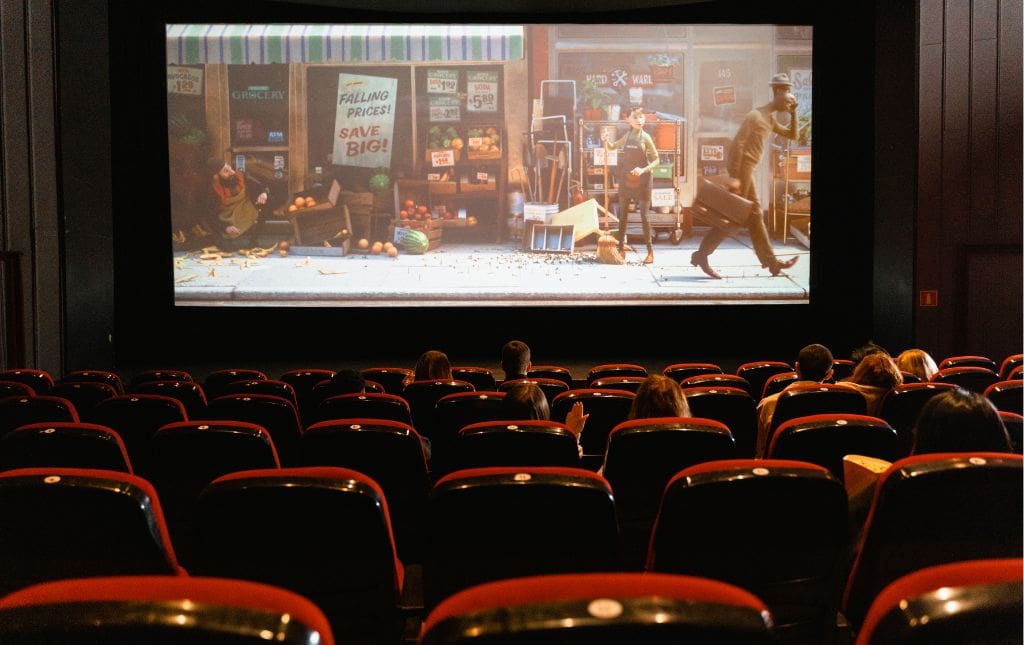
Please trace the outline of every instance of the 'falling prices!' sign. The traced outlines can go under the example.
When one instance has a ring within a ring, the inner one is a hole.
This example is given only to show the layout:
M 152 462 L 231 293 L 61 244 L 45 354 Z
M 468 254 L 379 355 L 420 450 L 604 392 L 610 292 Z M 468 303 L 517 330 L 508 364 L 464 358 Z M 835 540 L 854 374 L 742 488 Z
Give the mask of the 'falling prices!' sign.
M 336 135 L 333 151 L 333 163 L 337 165 L 375 168 L 380 167 L 390 167 L 391 152 L 393 140 L 397 79 L 341 73 L 339 77 L 339 84 L 335 131 Z

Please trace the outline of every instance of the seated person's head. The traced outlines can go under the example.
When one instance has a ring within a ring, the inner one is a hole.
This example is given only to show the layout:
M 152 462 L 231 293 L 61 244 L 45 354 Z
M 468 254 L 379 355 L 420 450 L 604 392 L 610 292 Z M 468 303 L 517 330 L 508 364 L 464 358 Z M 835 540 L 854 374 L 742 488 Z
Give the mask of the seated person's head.
M 849 381 L 853 383 L 881 388 L 889 390 L 903 383 L 902 375 L 893 360 L 887 353 L 877 352 L 866 356 L 856 365 Z
M 961 388 L 956 388 L 936 395 L 929 399 L 922 408 L 914 426 L 912 454 L 920 454 L 944 452 L 1009 452 L 1013 450 L 1005 426 L 995 406 L 983 395 Z
M 531 354 L 530 349 L 525 342 L 517 340 L 511 340 L 502 347 L 500 356 L 501 366 L 504 372 L 506 381 L 514 378 L 525 377 L 529 369 L 531 362 Z
M 508 420 L 548 420 L 550 416 L 550 409 L 544 392 L 534 383 L 523 383 L 515 386 L 508 390 L 502 400 L 501 418 Z
M 865 357 L 873 354 L 880 353 L 889 354 L 886 349 L 869 340 L 867 343 L 855 349 L 851 353 L 851 359 L 855 365 L 860 363 Z
M 810 344 L 801 349 L 797 357 L 796 369 L 801 379 L 810 381 L 821 382 L 825 381 L 832 373 L 833 357 L 829 349 L 821 344 Z
M 929 381 L 938 370 L 938 368 L 933 358 L 924 350 L 915 348 L 906 350 L 900 353 L 896 359 L 897 366 L 901 371 L 916 375 L 924 381 Z
M 331 379 L 332 387 L 336 394 L 349 393 L 362 393 L 365 389 L 365 381 L 360 372 L 352 369 L 343 369 L 336 372 Z
M 421 355 L 417 361 L 414 370 L 414 380 L 452 379 L 452 375 L 451 364 L 446 354 L 440 351 L 434 350 L 429 350 Z
M 690 417 L 691 413 L 685 396 L 679 384 L 674 380 L 663 375 L 655 374 L 649 376 L 640 384 L 634 397 L 629 415 L 629 419 L 664 417 Z

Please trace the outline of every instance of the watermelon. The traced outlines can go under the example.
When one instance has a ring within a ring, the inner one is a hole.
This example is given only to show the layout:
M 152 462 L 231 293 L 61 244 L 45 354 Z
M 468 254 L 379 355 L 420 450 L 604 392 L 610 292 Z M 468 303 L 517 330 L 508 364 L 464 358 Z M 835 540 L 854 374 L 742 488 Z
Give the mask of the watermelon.
M 371 191 L 376 192 L 386 190 L 390 185 L 390 178 L 387 174 L 379 173 L 372 176 L 369 181 L 369 187 Z
M 429 241 L 427 235 L 421 231 L 415 230 L 407 230 L 401 241 L 401 247 L 406 253 L 413 254 L 423 254 L 429 249 Z

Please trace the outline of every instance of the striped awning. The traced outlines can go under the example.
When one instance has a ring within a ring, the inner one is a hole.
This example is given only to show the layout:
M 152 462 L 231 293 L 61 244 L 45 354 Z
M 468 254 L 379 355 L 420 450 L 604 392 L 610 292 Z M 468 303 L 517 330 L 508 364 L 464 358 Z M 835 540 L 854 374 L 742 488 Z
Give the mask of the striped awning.
M 524 27 L 520 25 L 495 25 L 313 24 L 171 24 L 166 27 L 168 64 L 256 64 L 310 62 L 467 61 L 503 61 L 523 59 Z

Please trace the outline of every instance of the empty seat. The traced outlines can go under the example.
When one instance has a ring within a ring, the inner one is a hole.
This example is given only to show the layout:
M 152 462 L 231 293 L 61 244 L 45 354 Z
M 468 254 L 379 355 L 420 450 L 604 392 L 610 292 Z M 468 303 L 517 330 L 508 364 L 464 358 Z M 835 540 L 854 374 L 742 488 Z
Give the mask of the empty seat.
M 385 393 L 384 387 L 378 383 L 371 381 L 363 380 L 363 386 L 361 391 L 354 390 L 352 383 L 338 383 L 331 379 L 325 379 L 314 385 L 308 400 L 310 406 L 309 411 L 302 419 L 304 425 L 309 425 L 323 419 L 317 416 L 319 406 L 328 398 L 350 394 L 369 393 Z
M 643 567 L 651 530 L 666 485 L 676 473 L 689 466 L 707 461 L 736 458 L 735 442 L 727 426 L 717 421 L 699 418 L 666 417 L 628 420 L 617 425 L 610 433 L 603 471 L 614 492 L 627 565 L 638 570 Z
M 895 430 L 882 419 L 865 415 L 845 414 L 820 414 L 792 419 L 782 424 L 776 431 L 766 453 L 769 458 L 805 461 L 826 467 L 840 480 L 844 478 L 843 457 L 851 454 L 868 456 L 888 461 L 892 461 L 902 456 Z
M 65 375 L 59 382 L 100 382 L 109 385 L 115 389 L 116 394 L 121 394 L 125 393 L 123 380 L 116 372 L 105 370 L 75 370 Z
M 616 376 L 635 376 L 646 377 L 648 373 L 647 369 L 641 365 L 629 363 L 606 363 L 593 366 L 588 371 L 586 377 L 587 387 L 592 387 L 592 383 L 596 380 Z
M 337 373 L 333 370 L 319 368 L 304 368 L 285 371 L 279 376 L 279 380 L 289 383 L 292 387 L 295 393 L 299 414 L 304 427 L 312 423 L 312 412 L 320 401 L 313 399 L 313 391 L 315 386 L 322 381 L 331 379 Z
M 751 387 L 750 391 L 755 400 L 755 404 L 759 400 L 764 389 L 764 385 L 771 376 L 779 373 L 793 371 L 793 366 L 786 362 L 771 360 L 757 361 L 744 363 L 739 366 L 736 371 L 736 375 L 741 376 L 749 382 Z
M 435 404 L 436 423 L 430 431 L 431 451 L 431 470 L 435 479 L 457 467 L 456 443 L 461 429 L 468 425 L 481 422 L 503 419 L 503 400 L 506 392 L 494 391 L 467 391 L 443 395 Z
M 69 401 L 61 397 L 43 396 L 14 396 L 0 399 L 0 439 L 9 432 L 23 425 L 47 422 L 79 422 L 80 420 L 74 407 Z
M 950 367 L 941 369 L 932 376 L 932 382 L 953 384 L 981 394 L 991 385 L 999 380 L 998 374 L 994 370 L 981 367 L 964 366 L 960 367 Z
M 536 377 L 529 378 L 505 380 L 498 387 L 498 391 L 507 392 L 517 385 L 526 384 L 533 384 L 538 386 L 545 395 L 549 405 L 557 395 L 570 389 L 570 385 L 563 380 L 550 378 Z
M 560 643 L 568 645 L 635 642 L 650 645 L 665 645 L 681 643 L 728 643 L 738 645 L 775 643 L 772 616 L 762 601 L 749 592 L 722 582 L 688 576 L 630 573 L 583 573 L 527 577 L 483 584 L 458 593 L 438 605 L 426 618 L 420 642 L 424 645 L 449 645 L 498 642 L 507 644 Z
M 976 355 L 959 355 L 945 358 L 940 361 L 938 365 L 939 370 L 955 367 L 979 367 L 993 371 L 997 371 L 998 367 L 995 361 L 989 357 Z
M 437 402 L 446 395 L 463 392 L 470 392 L 474 390 L 472 383 L 450 379 L 428 379 L 408 382 L 403 389 L 401 395 L 409 405 L 413 426 L 420 434 L 431 439 L 439 423 L 438 413 L 436 407 Z
M 859 628 L 871 601 L 890 583 L 902 576 L 925 567 L 962 560 L 1013 557 L 1020 557 L 1023 548 L 1021 530 L 1022 523 L 1021 496 L 1022 456 L 1006 453 L 939 453 L 913 456 L 894 462 L 879 478 L 855 562 L 849 575 L 843 601 L 843 612 L 854 628 Z
M 576 435 L 564 424 L 546 420 L 498 420 L 468 424 L 459 431 L 455 445 L 455 467 L 460 469 L 507 466 L 545 466 L 580 467 L 580 460 Z
M 1001 380 L 1008 380 L 1014 369 L 1021 367 L 1024 362 L 1024 354 L 1014 354 L 1006 357 L 1002 362 L 999 368 L 998 373 Z
M 330 467 L 306 467 L 247 471 L 222 476 L 209 485 L 200 497 L 195 518 L 196 546 L 193 574 L 243 579 L 280 586 L 303 595 L 319 606 L 330 620 L 333 631 L 357 642 L 396 642 L 401 628 L 397 610 L 405 571 L 395 552 L 387 501 L 379 486 L 366 475 L 349 469 Z
M 610 571 L 619 569 L 618 539 L 612 490 L 605 479 L 584 469 L 539 467 L 527 468 L 504 467 L 461 470 L 447 475 L 436 483 L 429 499 L 423 568 L 424 602 L 430 608 L 456 591 L 481 583 L 506 578 L 553 573 Z
M 348 468 L 365 474 L 379 484 L 387 500 L 399 556 L 404 563 L 420 562 L 421 558 L 423 519 L 431 481 L 420 437 L 409 424 L 396 421 L 367 418 L 352 418 L 319 422 L 309 427 L 302 437 L 302 462 L 304 466 L 334 466 Z
M 278 396 L 262 394 L 228 394 L 209 401 L 207 415 L 209 419 L 242 421 L 259 425 L 269 432 L 282 466 L 294 466 L 300 464 L 300 440 L 302 431 L 295 406 L 291 401 Z
M 250 379 L 228 382 L 222 389 L 222 394 L 268 394 L 282 397 L 290 401 L 297 407 L 298 403 L 297 396 L 292 386 L 286 382 L 274 379 Z
M 414 371 L 408 368 L 396 367 L 387 367 L 382 366 L 366 368 L 361 370 L 361 375 L 366 379 L 379 383 L 385 388 L 385 392 L 391 394 L 400 395 L 406 383 L 413 380 L 414 375 Z
M 1020 414 L 1024 409 L 1024 381 L 1020 380 L 1010 380 L 1006 381 L 999 381 L 987 387 L 983 394 L 1000 410 L 1011 412 Z
M 680 363 L 673 363 L 662 369 L 662 374 L 680 383 L 687 378 L 694 376 L 709 374 L 722 374 L 723 372 L 719 365 L 712 363 L 688 362 L 682 362 Z
M 765 383 L 764 388 L 761 394 L 761 399 L 783 391 L 789 385 L 799 380 L 799 375 L 794 371 L 782 372 L 772 375 Z
M 65 578 L 107 575 L 149 574 L 182 574 L 169 538 L 158 497 L 150 483 L 138 476 L 106 470 L 62 468 L 30 468 L 0 472 L 0 584 L 0 589 L 7 592 L 40 582 Z
M 137 394 L 148 394 L 166 396 L 178 400 L 184 407 L 188 418 L 197 419 L 204 418 L 208 402 L 203 387 L 193 381 L 155 380 L 140 383 L 130 386 L 130 393 Z
M 0 371 L 0 381 L 9 381 L 18 382 L 27 385 L 32 388 L 36 395 L 45 395 L 49 389 L 54 383 L 54 379 L 47 371 L 39 369 L 12 369 L 10 370 Z
M 29 385 L 21 382 L 11 381 L 0 381 L 0 398 L 4 398 L 12 396 L 27 397 L 36 396 L 35 390 Z
M 1017 558 L 957 562 L 925 568 L 905 575 L 886 587 L 872 602 L 863 625 L 857 636 L 857 645 L 888 644 L 960 644 L 1022 643 L 1021 607 L 1024 602 L 1022 590 L 1022 571 L 1024 560 Z
M 1013 451 L 1018 454 L 1024 453 L 1024 436 L 1024 416 L 1012 412 L 1000 411 L 999 414 L 1007 430 L 1007 433 L 1010 438 Z
M 195 379 L 189 371 L 177 369 L 156 369 L 152 370 L 145 370 L 135 375 L 131 380 L 131 387 L 144 382 L 156 380 L 185 381 L 194 381 Z
M 54 384 L 48 391 L 48 396 L 55 396 L 68 400 L 74 407 L 81 421 L 91 421 L 94 409 L 100 402 L 118 395 L 117 390 L 110 384 L 99 381 L 65 381 L 61 380 Z
M 408 424 L 412 423 L 411 413 L 408 404 L 404 398 L 394 394 L 366 392 L 362 393 L 331 396 L 321 402 L 312 418 L 312 423 L 336 419 L 363 418 L 390 420 Z
M 163 645 L 192 645 L 198 643 L 262 644 L 272 642 L 287 645 L 334 645 L 328 620 L 314 604 L 297 594 L 272 586 L 238 580 L 196 577 L 162 576 L 120 576 L 67 580 L 38 584 L 0 599 L 0 641 L 12 645 L 26 645 L 39 643 L 129 645 L 152 643 Z
M 856 390 L 840 385 L 822 383 L 813 385 L 795 385 L 787 389 L 779 396 L 775 410 L 772 416 L 766 445 L 770 445 L 771 439 L 779 427 L 787 421 L 795 418 L 819 414 L 836 414 L 841 413 L 863 415 L 867 415 L 867 401 L 863 394 Z
M 826 468 L 805 462 L 766 459 L 717 461 L 696 465 L 679 472 L 666 487 L 651 541 L 647 564 L 647 570 L 707 577 L 738 585 L 760 597 L 770 608 L 783 642 L 831 642 L 827 637 L 834 623 L 840 562 L 847 540 L 847 496 L 843 486 Z
M 532 379 L 537 378 L 549 378 L 563 381 L 569 389 L 574 388 L 574 381 L 573 376 L 570 370 L 564 366 L 543 364 L 545 365 L 531 365 L 527 372 L 527 377 Z
M 159 428 L 170 423 L 180 422 L 188 419 L 185 409 L 178 400 L 163 395 L 127 394 L 110 398 L 97 405 L 93 415 L 95 422 L 110 428 L 118 433 L 125 445 L 135 474 L 148 479 L 152 473 L 151 462 L 151 439 Z
M 87 423 L 62 422 L 58 423 L 41 423 L 24 425 L 5 435 L 0 440 L 0 469 L 7 470 L 20 468 L 49 467 L 98 469 L 132 473 L 129 457 L 120 436 L 108 427 Z
M 169 527 L 180 558 L 187 568 L 192 548 L 191 524 L 196 502 L 206 485 L 223 475 L 244 470 L 278 468 L 280 463 L 269 432 L 257 424 L 238 421 L 218 420 L 192 420 L 167 424 L 157 430 L 152 439 L 152 469 L 151 480 L 160 496 Z
M 473 384 L 474 388 L 479 391 L 495 391 L 497 383 L 494 373 L 490 368 L 474 366 L 453 366 L 451 369 L 453 378 L 457 380 L 462 380 Z
M 265 380 L 269 377 L 262 370 L 245 368 L 232 368 L 230 369 L 220 369 L 210 372 L 203 381 L 203 388 L 210 400 L 227 393 L 225 388 L 228 384 L 239 381 L 260 380 Z
M 625 390 L 636 393 L 641 383 L 645 381 L 647 377 L 637 376 L 610 376 L 597 379 L 591 382 L 588 387 L 600 389 L 616 389 Z
M 901 456 L 908 456 L 911 450 L 913 441 L 913 429 L 920 411 L 928 400 L 935 395 L 945 391 L 955 389 L 955 385 L 947 383 L 939 383 L 926 382 L 922 383 L 909 383 L 897 386 L 888 392 L 883 399 L 879 416 L 893 427 L 897 434 Z
M 693 416 L 715 420 L 724 424 L 730 429 L 736 445 L 736 456 L 740 458 L 754 458 L 757 429 L 757 419 L 756 402 L 748 392 L 740 388 L 715 386 L 684 387 L 684 393 Z
M 706 374 L 699 374 L 687 377 L 680 381 L 680 386 L 684 388 L 705 386 L 712 387 L 722 386 L 723 387 L 732 387 L 744 390 L 749 393 L 750 391 L 750 384 L 744 378 L 734 374 L 720 373 L 710 373 Z
M 1024 378 L 1024 365 L 1017 365 L 1011 369 L 1007 377 L 1007 380 L 1013 380 L 1020 379 Z
M 570 390 L 558 395 L 551 404 L 551 418 L 557 420 L 565 420 L 574 403 L 581 401 L 585 414 L 589 415 L 584 426 L 579 439 L 583 448 L 584 464 L 596 470 L 603 458 L 607 445 L 608 436 L 614 427 L 627 419 L 635 396 L 633 392 L 621 390 L 581 388 Z

